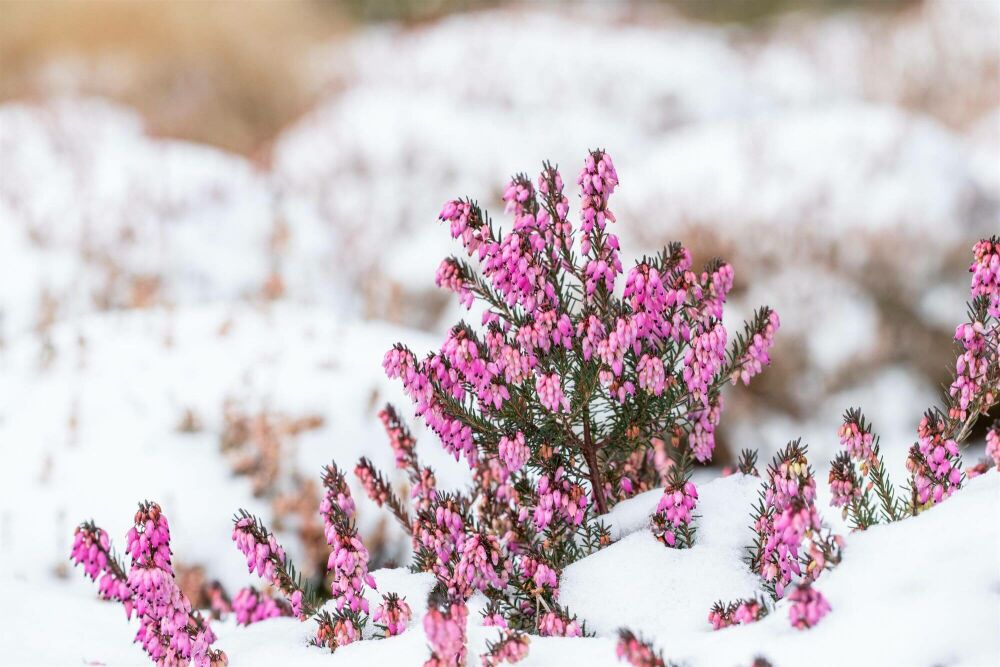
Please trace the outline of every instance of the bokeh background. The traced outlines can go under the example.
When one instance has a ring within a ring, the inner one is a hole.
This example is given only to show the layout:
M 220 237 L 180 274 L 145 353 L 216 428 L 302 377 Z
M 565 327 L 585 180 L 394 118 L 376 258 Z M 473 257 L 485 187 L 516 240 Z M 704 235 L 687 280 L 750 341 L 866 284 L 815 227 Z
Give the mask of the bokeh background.
M 716 464 L 725 465 L 741 447 L 757 448 L 763 458 L 797 436 L 808 442 L 821 479 L 837 446 L 836 427 L 845 408 L 861 404 L 877 427 L 897 481 L 921 414 L 949 380 L 954 326 L 964 317 L 970 250 L 975 239 L 1000 231 L 1000 4 L 996 0 L 549 2 L 516 3 L 431 0 L 303 2 L 0 2 L 0 571 L 27 580 L 66 577 L 73 525 L 91 516 L 121 541 L 138 499 L 158 499 L 172 520 L 177 560 L 191 595 L 212 578 L 234 588 L 249 581 L 229 540 L 230 515 L 241 506 L 259 513 L 278 530 L 307 573 L 323 572 L 322 532 L 317 515 L 319 468 L 333 458 L 347 468 L 363 453 L 388 468 L 392 460 L 375 413 L 387 399 L 408 407 L 381 373 L 381 355 L 396 339 L 427 351 L 465 311 L 432 285 L 435 267 L 454 247 L 435 217 L 445 199 L 469 194 L 497 212 L 505 179 L 552 159 L 572 182 L 588 148 L 603 147 L 613 156 L 622 182 L 614 206 L 627 260 L 680 239 L 701 262 L 718 255 L 735 265 L 736 284 L 726 318 L 732 325 L 767 303 L 782 316 L 772 367 L 750 388 L 728 391 Z M 361 503 L 359 525 L 378 562 L 407 562 L 407 544 L 372 505 Z M 464 472 L 425 436 L 420 447 L 446 484 L 461 485 Z

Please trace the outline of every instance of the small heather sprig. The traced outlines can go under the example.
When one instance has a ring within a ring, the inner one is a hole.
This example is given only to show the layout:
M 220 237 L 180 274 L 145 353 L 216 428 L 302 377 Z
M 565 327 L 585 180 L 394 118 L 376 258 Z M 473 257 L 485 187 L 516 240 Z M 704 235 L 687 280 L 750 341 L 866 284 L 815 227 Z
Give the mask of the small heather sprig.
M 250 586 L 240 589 L 233 597 L 231 603 L 231 611 L 235 614 L 237 625 L 248 625 L 272 618 L 293 615 L 290 606 L 286 603 L 278 600 Z
M 409 514 L 389 483 L 367 458 L 362 457 L 356 466 L 354 471 L 355 475 L 362 485 L 368 497 L 380 507 L 387 506 L 407 533 L 411 531 Z
M 750 548 L 749 563 L 777 598 L 783 597 L 785 588 L 797 577 L 804 575 L 810 579 L 817 579 L 824 569 L 839 562 L 840 539 L 825 533 L 815 505 L 815 481 L 806 457 L 806 448 L 798 441 L 793 441 L 775 456 L 771 463 L 754 512 L 754 528 L 757 534 L 754 546 Z
M 980 240 L 973 248 L 974 260 L 969 269 L 972 274 L 971 291 L 973 298 L 982 298 L 986 300 L 989 314 L 994 318 L 1000 318 L 1000 236 L 993 236 L 992 238 Z
M 791 604 L 789 608 L 789 618 L 793 627 L 802 630 L 814 627 L 830 610 L 830 606 L 822 593 L 806 583 L 796 587 L 789 597 Z
M 553 610 L 545 613 L 540 616 L 538 627 L 539 634 L 543 636 L 579 637 L 584 635 L 584 631 L 575 618 L 571 618 L 563 612 L 559 610 Z
M 961 461 L 957 442 L 947 436 L 944 417 L 929 410 L 922 419 L 918 428 L 918 443 L 911 448 L 907 461 L 907 467 L 912 476 L 912 492 L 915 499 L 915 506 L 925 506 L 938 503 L 949 496 L 956 489 L 960 487 L 962 482 Z
M 629 663 L 633 667 L 668 667 L 669 663 L 664 660 L 662 653 L 654 648 L 651 643 L 643 640 L 626 628 L 620 628 L 618 632 L 618 640 L 616 646 L 616 654 L 619 660 Z
M 661 542 L 670 547 L 691 547 L 693 543 L 692 513 L 696 505 L 698 494 L 695 485 L 689 481 L 672 484 L 666 487 L 659 501 L 652 519 L 654 534 Z
M 988 431 L 986 437 L 986 454 L 991 460 L 993 465 L 1000 469 L 1000 419 L 997 419 L 992 425 Z
M 523 633 L 515 631 L 503 631 L 499 639 L 495 642 L 487 642 L 487 652 L 480 656 L 482 667 L 497 667 L 503 663 L 514 664 L 524 659 L 528 654 L 530 643 L 529 637 Z
M 845 516 L 849 517 L 853 528 L 863 530 L 882 521 L 891 522 L 901 517 L 903 510 L 896 499 L 894 487 L 889 479 L 881 453 L 879 439 L 860 409 L 852 408 L 845 413 L 838 433 L 841 445 L 846 449 L 832 461 L 829 480 L 832 498 L 831 506 L 844 507 Z M 873 489 L 878 499 L 881 514 L 877 513 L 871 495 Z M 862 484 L 863 478 L 868 480 L 866 484 Z
M 430 645 L 431 657 L 424 663 L 424 667 L 462 667 L 466 664 L 467 648 L 466 628 L 468 615 L 468 609 L 464 601 L 447 601 L 441 604 L 431 602 L 423 622 L 424 629 Z
M 383 630 L 383 635 L 387 637 L 401 634 L 406 628 L 412 616 L 412 610 L 405 600 L 394 593 L 389 593 L 383 596 L 382 604 L 379 604 L 372 616 L 372 621 Z
M 767 615 L 770 611 L 765 601 L 756 599 L 742 599 L 727 603 L 719 601 L 714 604 L 709 613 L 708 621 L 712 624 L 714 631 L 735 625 L 749 624 L 758 621 Z
M 157 665 L 169 666 L 191 662 L 198 667 L 218 667 L 229 663 L 224 652 L 210 648 L 216 637 L 207 622 L 192 606 L 175 581 L 171 561 L 169 526 L 166 517 L 155 502 L 140 503 L 133 526 L 127 536 L 126 552 L 131 556 L 131 566 L 127 580 L 133 596 L 135 612 L 140 622 L 136 640 Z
M 292 563 L 286 559 L 285 553 L 275 537 L 260 520 L 244 510 L 240 510 L 234 518 L 233 541 L 246 558 L 248 570 L 268 582 L 286 596 L 293 615 L 304 620 L 314 613 L 319 604 L 298 576 Z
M 127 617 L 131 617 L 133 605 L 133 595 L 128 583 L 124 564 L 113 554 L 107 532 L 88 521 L 78 526 L 74 534 L 74 540 L 70 558 L 76 564 L 82 565 L 86 576 L 95 581 L 100 577 L 99 594 L 102 599 L 115 600 L 123 603 Z
M 324 496 L 320 506 L 320 513 L 324 522 L 324 533 L 331 550 L 327 565 L 328 572 L 332 578 L 331 590 L 338 612 L 349 614 L 356 623 L 359 633 L 366 620 L 361 614 L 369 614 L 369 605 L 364 596 L 365 586 L 376 589 L 375 581 L 368 572 L 368 552 L 357 533 L 354 521 L 355 505 L 343 474 L 335 465 L 331 464 L 325 468 L 323 478 Z

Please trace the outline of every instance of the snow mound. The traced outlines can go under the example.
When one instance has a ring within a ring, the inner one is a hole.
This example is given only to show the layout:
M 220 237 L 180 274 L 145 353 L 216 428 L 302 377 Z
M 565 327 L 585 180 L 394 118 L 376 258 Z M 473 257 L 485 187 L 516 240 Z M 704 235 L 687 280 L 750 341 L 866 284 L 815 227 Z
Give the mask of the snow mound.
M 842 564 L 822 576 L 817 584 L 833 609 L 813 630 L 799 631 L 788 625 L 787 602 L 779 602 L 776 611 L 758 623 L 713 632 L 707 618 L 710 603 L 759 591 L 741 556 L 747 535 L 748 512 L 759 480 L 738 475 L 703 484 L 697 545 L 686 552 L 666 549 L 640 528 L 653 505 L 653 491 L 618 506 L 607 519 L 632 534 L 567 568 L 561 580 L 561 597 L 598 637 L 577 639 L 533 637 L 524 667 L 620 665 L 614 655 L 614 631 L 627 626 L 661 647 L 668 658 L 692 667 L 747 664 L 761 654 L 777 666 L 979 665 L 996 664 L 1000 654 L 1000 636 L 995 632 L 1000 605 L 1000 527 L 995 519 L 1000 493 L 1000 476 L 993 472 L 972 480 L 951 499 L 916 518 L 847 535 Z M 5 632 L 0 638 L 0 655 L 17 665 L 50 665 L 97 661 L 110 667 L 147 664 L 139 648 L 128 643 L 133 633 L 119 606 L 95 600 L 95 592 L 51 582 L 30 586 L 6 576 L 0 583 L 6 599 L 18 599 L 18 612 L 4 615 Z M 415 614 L 405 633 L 387 640 L 356 642 L 331 655 L 306 645 L 314 626 L 289 619 L 272 619 L 243 629 L 231 620 L 212 624 L 233 666 L 303 664 L 420 666 L 429 654 L 421 623 L 433 577 L 401 570 L 378 570 L 373 573 L 380 593 L 395 592 L 407 598 Z M 479 596 L 470 601 L 469 665 L 498 631 L 478 623 L 484 600 Z M 180 537 L 196 524 L 174 521 L 174 534 Z M 59 627 L 63 642 L 46 642 L 51 627 Z M 378 594 L 368 591 L 372 603 Z

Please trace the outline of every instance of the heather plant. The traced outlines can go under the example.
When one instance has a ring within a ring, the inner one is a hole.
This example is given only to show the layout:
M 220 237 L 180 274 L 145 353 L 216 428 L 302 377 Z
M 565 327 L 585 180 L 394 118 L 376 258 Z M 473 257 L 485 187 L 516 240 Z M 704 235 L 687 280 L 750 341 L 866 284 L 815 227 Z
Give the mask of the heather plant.
M 107 533 L 92 522 L 85 522 L 76 529 L 71 557 L 74 563 L 83 565 L 85 574 L 95 581 L 100 576 L 100 597 L 123 602 L 128 619 L 135 613 L 140 624 L 135 639 L 158 666 L 169 667 L 192 664 L 198 667 L 220 667 L 229 663 L 225 653 L 211 647 L 216 638 L 207 621 L 193 606 L 177 585 L 171 560 L 169 525 L 158 504 L 147 501 L 139 505 L 134 525 L 127 534 L 126 552 L 132 560 L 127 574 L 123 563 L 114 555 Z
M 618 632 L 618 640 L 616 646 L 616 654 L 619 660 L 627 662 L 633 667 L 673 667 L 673 663 L 665 661 L 661 652 L 655 649 L 650 642 L 645 641 L 626 628 L 621 628 Z
M 969 269 L 972 274 L 968 312 L 969 320 L 956 328 L 955 339 L 960 349 L 955 362 L 953 380 L 944 395 L 943 406 L 927 409 L 917 428 L 918 441 L 910 449 L 906 464 L 910 477 L 906 491 L 898 496 L 889 478 L 879 447 L 879 439 L 859 409 L 851 409 L 845 415 L 839 434 L 844 450 L 833 460 L 829 479 L 833 506 L 841 507 L 853 528 L 863 530 L 874 524 L 890 522 L 914 515 L 944 500 L 961 487 L 966 476 L 982 472 L 978 468 L 963 472 L 960 447 L 969 436 L 978 418 L 987 414 L 1000 400 L 1000 247 L 1000 236 L 978 241 L 973 248 L 973 261 Z M 987 432 L 987 455 L 1000 467 L 1000 439 L 995 426 Z
M 436 283 L 456 293 L 466 309 L 478 301 L 484 309 L 479 328 L 462 321 L 450 330 L 441 349 L 422 358 L 400 343 L 386 353 L 383 364 L 388 377 L 400 380 L 415 409 L 449 453 L 473 469 L 473 486 L 458 494 L 438 491 L 434 473 L 417 460 L 413 437 L 391 405 L 381 415 L 398 467 L 410 479 L 410 509 L 366 459 L 354 471 L 370 497 L 391 511 L 412 537 L 414 570 L 433 572 L 451 601 L 463 601 L 476 591 L 484 593 L 511 630 L 572 637 L 586 630 L 558 602 L 559 575 L 566 565 L 611 542 L 609 533 L 599 518 L 618 502 L 646 489 L 666 487 L 650 527 L 667 547 L 690 547 L 695 541 L 693 518 L 698 493 L 689 476 L 693 464 L 711 460 L 723 404 L 721 389 L 727 382 L 748 382 L 766 366 L 779 318 L 763 307 L 732 341 L 722 322 L 723 306 L 733 283 L 733 267 L 714 259 L 700 272 L 693 270 L 690 253 L 677 243 L 637 262 L 628 272 L 619 297 L 618 282 L 623 270 L 610 202 L 619 180 L 609 155 L 599 150 L 589 153 L 577 181 L 580 188 L 580 227 L 574 231 L 560 171 L 546 162 L 536 183 L 523 174 L 513 177 L 503 193 L 506 212 L 513 217 L 512 229 L 504 234 L 474 200 L 447 201 L 439 216 L 462 245 L 467 258 L 447 257 L 438 268 Z
M 708 616 L 708 620 L 712 624 L 714 631 L 735 625 L 749 624 L 757 621 L 770 614 L 770 609 L 765 599 L 741 599 L 727 603 L 719 601 L 714 604 Z
M 749 548 L 748 562 L 752 570 L 759 575 L 766 589 L 777 599 L 783 598 L 786 587 L 798 579 L 808 582 L 818 579 L 824 570 L 839 563 L 842 539 L 825 528 L 815 505 L 816 482 L 806 456 L 808 449 L 797 440 L 791 442 L 774 456 L 761 489 L 759 499 L 752 513 L 753 527 L 756 534 L 754 545 Z
M 233 540 L 246 558 L 248 570 L 255 573 L 284 595 L 287 601 L 277 603 L 280 609 L 287 606 L 291 614 L 304 621 L 311 618 L 318 625 L 313 644 L 332 650 L 362 639 L 368 629 L 371 637 L 387 637 L 399 634 L 405 630 L 413 614 L 405 600 L 394 593 L 386 593 L 372 615 L 365 593 L 367 588 L 376 589 L 376 583 L 368 571 L 369 553 L 360 538 L 354 521 L 356 507 L 342 471 L 334 465 L 328 465 L 323 472 L 324 496 L 318 509 L 324 524 L 324 533 L 330 552 L 326 566 L 334 611 L 324 608 L 324 597 L 305 582 L 271 531 L 256 517 L 241 509 L 234 519 Z

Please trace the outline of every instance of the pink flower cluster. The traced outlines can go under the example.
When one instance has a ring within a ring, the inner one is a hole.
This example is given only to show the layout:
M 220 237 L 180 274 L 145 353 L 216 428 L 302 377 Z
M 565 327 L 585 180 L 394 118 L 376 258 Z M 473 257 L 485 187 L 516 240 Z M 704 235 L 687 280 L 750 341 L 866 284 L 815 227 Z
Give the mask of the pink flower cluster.
M 659 501 L 652 519 L 654 534 L 661 542 L 670 547 L 678 547 L 678 533 L 681 537 L 681 546 L 689 546 L 686 536 L 692 521 L 692 512 L 697 504 L 698 494 L 695 486 L 692 482 L 688 481 L 683 484 L 679 483 L 666 487 Z
M 995 236 L 990 239 L 983 239 L 976 243 L 973 249 L 974 260 L 969 269 L 972 274 L 971 291 L 973 297 L 983 297 L 987 299 L 989 314 L 995 318 L 1000 318 L 1000 237 Z
M 752 339 L 746 353 L 738 360 L 737 369 L 733 374 L 732 381 L 734 385 L 739 378 L 747 386 L 751 378 L 762 372 L 763 367 L 770 364 L 770 349 L 773 345 L 774 335 L 780 325 L 780 321 L 776 312 L 770 310 L 766 322 L 763 328 L 753 333 Z
M 582 523 L 588 504 L 587 493 L 581 485 L 572 483 L 566 476 L 564 467 L 559 467 L 550 475 L 545 475 L 539 478 L 536 488 L 537 502 L 532 515 L 534 523 L 539 530 L 544 530 L 552 521 L 554 517 L 559 516 L 571 525 L 578 526 Z
M 343 474 L 335 465 L 328 465 L 323 473 L 324 496 L 320 506 L 320 513 L 324 522 L 324 533 L 331 550 L 327 565 L 328 572 L 331 576 L 331 591 L 338 611 L 349 610 L 356 613 L 369 613 L 369 605 L 364 596 L 365 585 L 376 589 L 375 581 L 368 572 L 368 551 L 358 536 L 353 521 L 355 506 Z
M 128 583 L 133 595 L 134 609 L 139 619 L 139 628 L 135 638 L 157 665 L 171 666 L 191 662 L 197 667 L 217 667 L 228 663 L 225 654 L 210 647 L 216 638 L 206 620 L 193 610 L 189 601 L 176 584 L 170 559 L 170 536 L 168 523 L 157 503 L 141 503 L 135 517 L 135 524 L 128 534 L 126 550 L 132 557 L 132 565 L 128 575 Z
M 259 591 L 252 587 L 244 587 L 237 592 L 231 601 L 231 608 L 236 617 L 237 625 L 248 625 L 272 618 L 291 615 L 290 608 L 277 602 L 274 598 Z
M 713 605 L 708 616 L 708 621 L 712 624 L 714 631 L 735 625 L 741 625 L 755 622 L 767 615 L 769 610 L 761 601 L 754 599 L 742 599 L 728 603 L 718 602 Z
M 373 622 L 381 626 L 384 630 L 384 636 L 388 637 L 401 634 L 406 628 L 412 616 L 412 610 L 405 600 L 393 592 L 383 596 L 382 603 L 378 605 L 372 616 Z
M 861 484 L 851 460 L 846 452 L 842 452 L 832 463 L 828 481 L 831 491 L 831 507 L 845 507 L 850 503 L 860 498 L 862 494 Z
M 127 577 L 121 564 L 117 562 L 111 552 L 110 541 L 106 532 L 89 521 L 76 528 L 70 559 L 76 564 L 83 565 L 84 572 L 94 582 L 100 577 L 99 594 L 102 599 L 121 601 L 124 605 L 127 617 L 131 617 L 133 602 L 133 595 L 127 581 Z
M 627 629 L 620 629 L 616 649 L 616 654 L 619 660 L 627 662 L 634 667 L 667 667 L 663 657 L 653 648 L 651 644 L 642 640 Z
M 508 474 L 517 472 L 527 463 L 530 458 L 531 452 L 526 444 L 524 435 L 520 430 L 512 437 L 505 435 L 501 437 L 498 446 L 498 456 L 505 470 Z
M 467 654 L 466 628 L 468 615 L 468 609 L 464 602 L 453 601 L 440 608 L 436 606 L 430 607 L 422 623 L 432 651 L 431 657 L 424 663 L 424 667 L 464 667 Z
M 822 594 L 807 583 L 796 587 L 790 596 L 789 618 L 793 627 L 801 630 L 813 627 L 830 611 L 830 605 Z
M 447 258 L 442 261 L 437 270 L 434 283 L 439 287 L 452 291 L 458 295 L 460 303 L 470 310 L 474 299 L 473 293 L 468 286 L 468 281 L 460 264 L 453 258 Z
M 860 423 L 859 418 L 853 416 L 849 412 L 838 432 L 841 445 L 845 447 L 851 459 L 860 463 L 868 462 L 872 459 L 873 451 L 874 435 Z
M 919 504 L 938 503 L 949 496 L 953 491 L 961 486 L 962 478 L 958 445 L 954 439 L 946 437 L 945 430 L 946 425 L 942 417 L 930 410 L 922 419 L 918 428 L 918 443 L 911 448 L 907 461 L 907 467 L 913 477 L 913 487 Z
M 528 654 L 530 642 L 528 636 L 519 632 L 504 632 L 496 643 L 488 644 L 488 651 L 481 656 L 481 667 L 496 667 L 504 663 L 513 664 L 523 660 Z
M 977 408 L 977 403 L 982 402 L 988 406 L 996 400 L 995 380 L 989 378 L 989 367 L 997 363 L 997 333 L 993 332 L 991 344 L 984 322 L 973 322 L 958 325 L 954 339 L 962 344 L 964 352 L 956 358 L 955 378 L 949 390 L 953 403 L 950 409 L 950 418 L 958 420 L 965 420 L 970 410 Z
M 569 619 L 563 613 L 556 611 L 550 611 L 541 615 L 538 622 L 538 632 L 542 636 L 577 637 L 583 636 L 583 630 L 575 619 Z
M 622 272 L 622 265 L 619 258 L 619 242 L 614 234 L 605 234 L 606 222 L 615 222 L 615 216 L 608 207 L 608 202 L 618 183 L 618 177 L 610 157 L 602 151 L 593 151 L 588 155 L 578 180 L 581 190 L 581 229 L 583 236 L 581 243 L 581 252 L 590 258 L 585 268 L 585 287 L 587 296 L 592 297 L 600 284 L 610 294 L 613 290 L 616 276 Z
M 563 391 L 559 375 L 555 373 L 552 373 L 547 375 L 543 374 L 536 375 L 535 387 L 541 404 L 552 412 L 561 412 L 568 413 L 570 410 L 570 403 Z
M 814 531 L 818 531 L 822 527 L 815 505 L 815 481 L 805 457 L 805 452 L 796 441 L 776 456 L 769 470 L 769 476 L 764 486 L 763 504 L 754 525 L 760 540 L 758 557 L 755 561 L 756 569 L 764 581 L 774 586 L 776 597 L 781 598 L 787 585 L 791 582 L 793 577 L 801 575 L 800 552 L 803 540 Z
M 135 611 L 140 623 L 135 639 L 157 665 L 165 667 L 192 664 L 198 667 L 221 667 L 229 663 L 225 653 L 211 647 L 216 638 L 207 621 L 193 607 L 175 581 L 171 563 L 170 536 L 167 520 L 157 503 L 141 503 L 135 517 L 134 527 L 128 532 L 126 552 L 131 556 L 131 568 L 126 576 L 123 566 L 112 556 L 110 541 L 106 533 L 91 522 L 83 523 L 75 532 L 71 560 L 84 566 L 84 573 L 93 580 L 100 576 L 100 594 L 102 598 L 122 601 L 129 619 Z
M 1000 420 L 996 420 L 986 434 L 986 454 L 992 461 L 993 465 L 1000 469 Z
M 283 567 L 285 562 L 285 553 L 273 534 L 268 533 L 264 537 L 256 530 L 257 525 L 252 516 L 243 516 L 235 521 L 232 538 L 239 550 L 244 554 L 249 572 L 255 574 L 278 588 L 283 589 L 284 582 L 279 575 L 279 568 Z
M 467 599 L 476 591 L 485 591 L 491 588 L 503 591 L 507 587 L 511 568 L 510 562 L 505 556 L 499 540 L 493 535 L 474 533 L 463 535 L 458 544 L 457 550 L 458 558 L 455 564 L 449 585 L 449 594 Z

